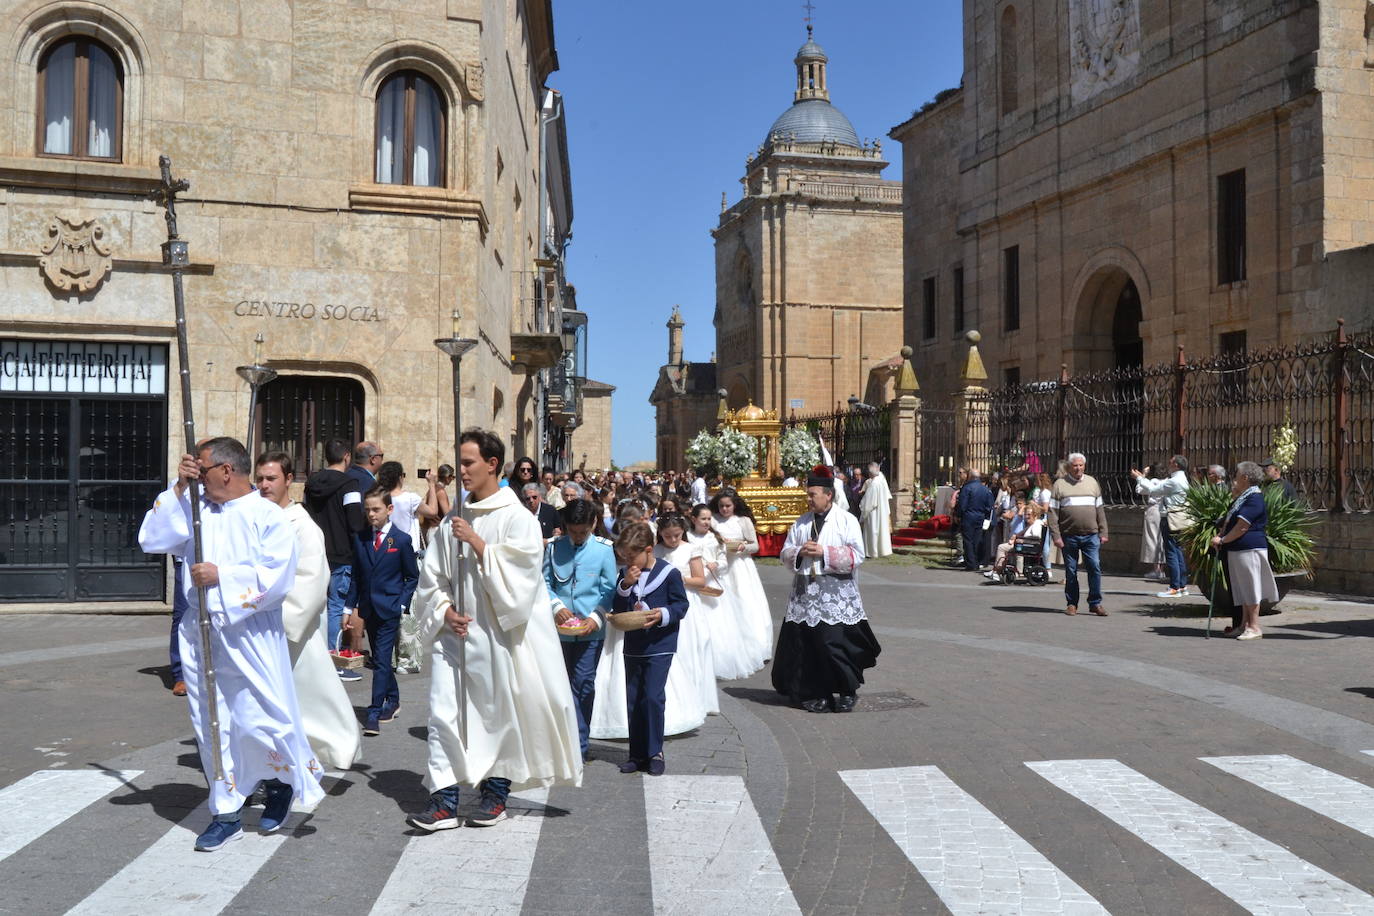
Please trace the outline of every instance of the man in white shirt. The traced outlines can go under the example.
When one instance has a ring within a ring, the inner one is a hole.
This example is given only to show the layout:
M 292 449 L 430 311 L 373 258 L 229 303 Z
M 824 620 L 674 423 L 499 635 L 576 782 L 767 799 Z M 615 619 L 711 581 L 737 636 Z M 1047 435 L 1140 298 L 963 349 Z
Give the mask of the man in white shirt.
M 708 503 L 708 498 L 707 485 L 701 469 L 696 469 L 696 475 L 691 485 L 690 494 L 691 502 L 693 506 Z

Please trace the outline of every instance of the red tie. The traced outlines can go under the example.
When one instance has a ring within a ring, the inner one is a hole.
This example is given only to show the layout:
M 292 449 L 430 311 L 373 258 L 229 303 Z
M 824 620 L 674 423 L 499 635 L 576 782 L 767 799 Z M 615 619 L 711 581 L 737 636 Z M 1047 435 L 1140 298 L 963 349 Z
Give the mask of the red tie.
M 380 550 L 382 539 L 382 533 L 380 530 L 376 532 L 374 543 L 374 551 Z

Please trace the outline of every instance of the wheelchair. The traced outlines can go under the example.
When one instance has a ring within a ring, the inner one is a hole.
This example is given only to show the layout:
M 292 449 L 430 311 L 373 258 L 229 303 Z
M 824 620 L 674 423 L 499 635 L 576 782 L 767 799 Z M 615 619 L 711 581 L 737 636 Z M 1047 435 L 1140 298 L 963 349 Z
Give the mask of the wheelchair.
M 1043 539 L 1032 542 L 1018 542 L 1007 555 L 1006 561 L 999 573 L 1002 584 L 1011 585 L 1020 579 L 1032 585 L 1044 586 L 1049 581 L 1049 572 L 1044 564 L 1043 553 Z

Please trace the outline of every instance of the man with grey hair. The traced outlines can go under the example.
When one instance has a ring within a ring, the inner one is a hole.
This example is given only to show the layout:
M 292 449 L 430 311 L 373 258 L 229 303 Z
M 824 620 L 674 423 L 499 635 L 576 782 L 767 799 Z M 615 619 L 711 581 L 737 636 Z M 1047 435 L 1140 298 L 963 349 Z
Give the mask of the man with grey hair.
M 961 518 L 964 568 L 970 571 L 976 571 L 989 560 L 984 549 L 984 531 L 989 527 L 995 501 L 992 492 L 982 483 L 980 470 L 970 468 L 966 481 L 959 491 L 956 506 Z
M 384 453 L 375 442 L 363 441 L 356 444 L 352 453 L 352 462 L 346 472 L 358 485 L 358 493 L 365 493 L 376 484 L 376 475 L 384 460 Z
M 294 584 L 298 549 L 291 523 L 279 505 L 256 494 L 251 487 L 249 454 L 237 440 L 221 436 L 203 443 L 197 456 L 183 455 L 174 484 L 156 498 L 139 531 L 139 544 L 146 553 L 169 553 L 185 563 L 184 590 L 193 612 L 183 615 L 179 634 L 190 715 L 210 789 L 209 808 L 214 820 L 196 840 L 195 849 L 212 852 L 241 837 L 240 810 L 259 782 L 265 785 L 267 801 L 257 826 L 265 833 L 282 827 L 294 797 L 307 806 L 322 800 L 322 768 L 311 751 L 300 714 L 282 615 L 282 603 Z M 199 618 L 193 599 L 197 588 L 203 588 L 210 625 L 210 648 L 219 718 L 219 762 L 212 759 L 217 745 L 210 732 Z M 195 562 L 189 482 L 200 479 L 203 558 Z M 219 763 L 224 779 L 213 778 Z
M 1209 484 L 1216 486 L 1229 486 L 1226 469 L 1221 465 L 1214 464 L 1207 467 L 1206 479 Z
M 527 483 L 521 489 L 521 500 L 526 506 L 537 518 L 541 527 L 543 537 L 546 542 L 561 534 L 561 519 L 557 512 L 543 500 L 543 492 L 541 486 L 536 483 Z
M 1157 597 L 1166 598 L 1187 597 L 1188 566 L 1177 537 L 1191 525 L 1186 509 L 1186 502 L 1189 485 L 1187 474 L 1189 467 L 1188 458 L 1175 454 L 1169 461 L 1169 476 L 1161 480 L 1152 480 L 1136 469 L 1131 469 L 1130 474 L 1135 479 L 1137 493 L 1160 500 L 1160 532 L 1169 578 L 1169 588 L 1157 593 Z
M 1100 545 L 1108 542 L 1108 531 L 1101 488 L 1095 479 L 1085 473 L 1086 457 L 1081 452 L 1069 453 L 1065 476 L 1055 481 L 1052 488 L 1049 511 L 1049 526 L 1054 543 L 1063 553 L 1065 568 L 1065 584 L 1066 614 L 1072 616 L 1077 614 L 1080 593 L 1077 573 L 1080 557 L 1087 570 L 1089 611 L 1098 616 L 1106 616 L 1101 589 Z

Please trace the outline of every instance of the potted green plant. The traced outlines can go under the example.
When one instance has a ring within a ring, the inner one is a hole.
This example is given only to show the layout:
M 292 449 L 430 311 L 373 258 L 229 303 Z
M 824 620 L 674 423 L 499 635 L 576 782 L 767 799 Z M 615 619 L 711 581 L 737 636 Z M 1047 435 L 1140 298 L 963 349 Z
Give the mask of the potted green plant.
M 1268 518 L 1265 529 L 1269 547 L 1269 560 L 1277 582 L 1281 600 L 1300 577 L 1310 577 L 1316 549 L 1311 530 L 1317 515 L 1299 504 L 1283 497 L 1278 490 L 1265 489 L 1264 494 Z M 1188 488 L 1185 505 L 1193 525 L 1177 536 L 1187 558 L 1194 581 L 1205 594 L 1211 595 L 1213 584 L 1217 583 L 1217 607 L 1230 607 L 1229 595 L 1224 594 L 1219 580 L 1220 558 L 1211 547 L 1211 539 L 1219 534 L 1219 527 L 1234 498 L 1228 488 L 1210 484 L 1199 484 Z M 1271 610 L 1275 604 L 1262 606 L 1262 612 Z

